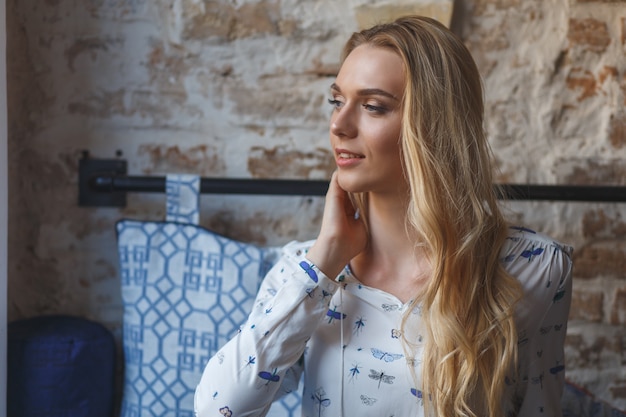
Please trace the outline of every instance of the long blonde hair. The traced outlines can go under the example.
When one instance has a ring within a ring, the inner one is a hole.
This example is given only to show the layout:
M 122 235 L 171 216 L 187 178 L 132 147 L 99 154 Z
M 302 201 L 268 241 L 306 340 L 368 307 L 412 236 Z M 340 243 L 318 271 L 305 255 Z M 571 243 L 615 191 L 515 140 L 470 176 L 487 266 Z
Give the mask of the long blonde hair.
M 437 21 L 425 17 L 408 16 L 353 34 L 344 48 L 343 59 L 358 46 L 364 44 L 390 49 L 401 57 L 405 65 L 406 87 L 404 95 L 401 146 L 405 174 L 410 187 L 410 201 L 407 212 L 407 227 L 419 237 L 416 243 L 424 247 L 432 267 L 432 275 L 425 289 L 412 303 L 421 307 L 425 338 L 422 373 L 425 407 L 441 417 L 493 415 L 502 415 L 505 376 L 515 367 L 517 356 L 517 337 L 514 319 L 514 307 L 521 294 L 520 284 L 505 272 L 499 261 L 499 251 L 506 237 L 507 225 L 500 211 L 493 185 L 492 156 L 483 126 L 483 90 L 479 72 L 469 52 L 460 39 Z M 351 196 L 363 213 L 367 211 L 367 194 Z M 410 308 L 402 323 L 403 330 L 409 325 Z M 405 338 L 405 347 L 412 347 L 412 341 Z

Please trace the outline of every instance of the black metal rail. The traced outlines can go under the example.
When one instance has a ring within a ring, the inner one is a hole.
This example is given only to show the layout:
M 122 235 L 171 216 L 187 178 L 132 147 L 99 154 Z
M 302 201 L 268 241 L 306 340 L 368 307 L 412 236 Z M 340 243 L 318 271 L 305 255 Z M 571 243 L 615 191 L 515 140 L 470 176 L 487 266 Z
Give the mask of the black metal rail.
M 80 160 L 79 197 L 79 206 L 126 206 L 126 192 L 141 192 L 164 193 L 166 188 L 166 176 L 126 176 L 126 160 L 105 160 L 84 158 Z M 501 198 L 511 200 L 556 201 L 593 202 L 626 202 L 626 186 L 541 185 L 509 184 L 496 184 Z M 324 180 L 245 179 L 244 179 L 201 178 L 200 193 L 222 194 L 324 196 L 328 187 L 328 182 Z

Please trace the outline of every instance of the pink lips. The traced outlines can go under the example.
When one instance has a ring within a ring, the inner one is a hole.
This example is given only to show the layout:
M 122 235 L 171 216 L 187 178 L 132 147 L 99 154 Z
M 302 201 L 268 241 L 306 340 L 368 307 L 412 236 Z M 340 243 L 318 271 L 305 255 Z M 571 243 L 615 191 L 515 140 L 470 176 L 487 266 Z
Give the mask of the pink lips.
M 337 166 L 343 168 L 352 166 L 357 164 L 365 158 L 363 155 L 351 152 L 347 150 L 343 149 L 335 149 L 335 157 Z

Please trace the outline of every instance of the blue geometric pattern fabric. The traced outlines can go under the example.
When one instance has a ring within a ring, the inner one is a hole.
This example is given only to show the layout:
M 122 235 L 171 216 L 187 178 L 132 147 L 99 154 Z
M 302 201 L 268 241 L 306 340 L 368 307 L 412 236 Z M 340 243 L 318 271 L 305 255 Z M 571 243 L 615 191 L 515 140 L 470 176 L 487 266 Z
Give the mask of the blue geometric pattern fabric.
M 168 174 L 166 177 L 166 209 L 167 207 L 166 221 L 193 224 L 198 224 L 199 220 L 199 205 L 200 177 L 194 175 L 174 174 Z
M 122 417 L 193 417 L 194 393 L 206 364 L 222 345 L 236 333 L 249 314 L 262 278 L 278 254 L 278 248 L 264 248 L 223 237 L 194 224 L 121 220 L 116 224 L 120 267 L 122 300 L 124 304 L 123 339 L 125 366 Z M 276 417 L 300 416 L 300 393 L 292 393 L 273 406 L 269 416 Z M 216 379 L 226 379 L 229 375 L 215 375 Z

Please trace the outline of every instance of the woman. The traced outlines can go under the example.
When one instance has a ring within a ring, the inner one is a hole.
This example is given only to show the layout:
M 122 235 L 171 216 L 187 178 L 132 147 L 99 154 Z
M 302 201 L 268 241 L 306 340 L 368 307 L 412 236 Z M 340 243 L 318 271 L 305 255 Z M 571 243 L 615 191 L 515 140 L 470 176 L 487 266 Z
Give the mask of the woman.
M 571 291 L 571 249 L 527 229 L 509 227 L 501 215 L 493 189 L 491 155 L 483 130 L 482 84 L 476 66 L 464 44 L 442 25 L 425 17 L 407 17 L 354 34 L 345 46 L 342 66 L 331 88 L 330 140 L 338 166 L 330 182 L 320 234 L 314 242 L 287 244 L 282 258 L 265 278 L 251 315 L 239 333 L 208 364 L 196 392 L 197 416 L 262 416 L 275 398 L 294 389 L 304 371 L 303 416 L 559 416 L 564 370 L 563 348 Z

